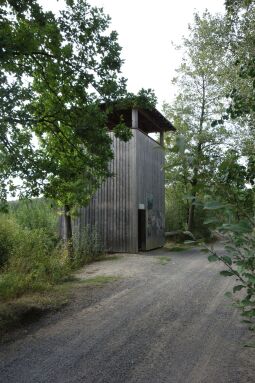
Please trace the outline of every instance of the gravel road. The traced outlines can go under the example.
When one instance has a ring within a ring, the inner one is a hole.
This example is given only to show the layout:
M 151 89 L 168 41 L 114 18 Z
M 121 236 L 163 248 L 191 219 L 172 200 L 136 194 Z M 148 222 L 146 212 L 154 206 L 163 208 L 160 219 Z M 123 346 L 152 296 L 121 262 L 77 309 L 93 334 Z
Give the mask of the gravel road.
M 82 289 L 79 296 L 70 307 L 41 320 L 15 341 L 2 345 L 0 349 L 0 383 L 6 383 L 172 383 L 244 383 L 255 382 L 255 350 L 242 347 L 250 335 L 245 325 L 241 324 L 239 315 L 224 295 L 231 287 L 231 280 L 218 275 L 219 265 L 208 263 L 206 255 L 195 249 L 183 252 L 173 253 L 163 249 L 144 254 L 119 256 L 114 259 L 93 264 L 80 272 L 79 276 L 84 279 L 100 275 L 120 275 L 121 279 L 101 288 L 91 287 Z

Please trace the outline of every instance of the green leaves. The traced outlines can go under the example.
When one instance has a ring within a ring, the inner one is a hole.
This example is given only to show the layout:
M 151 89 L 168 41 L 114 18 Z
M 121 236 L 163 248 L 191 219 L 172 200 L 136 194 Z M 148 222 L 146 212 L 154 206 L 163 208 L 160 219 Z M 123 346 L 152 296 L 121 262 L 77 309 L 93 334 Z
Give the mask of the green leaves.
M 210 218 L 206 219 L 203 223 L 206 225 L 211 224 L 218 224 L 221 222 L 216 218 Z
M 208 256 L 208 261 L 211 262 L 215 262 L 219 260 L 219 257 L 217 255 L 213 254 L 212 254 Z
M 247 278 L 248 282 L 250 282 L 255 285 L 255 274 L 247 273 L 243 273 L 243 276 Z
M 236 285 L 235 287 L 234 285 L 233 292 L 234 293 L 235 293 L 243 289 L 244 288 L 246 287 L 243 285 Z
M 115 126 L 113 130 L 115 134 L 115 136 L 119 138 L 125 142 L 129 141 L 131 139 L 132 135 L 132 130 L 128 127 L 126 125 L 122 116 L 120 123 Z
M 195 13 L 193 22 L 190 26 L 188 37 L 183 39 L 183 60 L 176 72 L 175 83 L 178 87 L 178 93 L 174 101 L 170 104 L 164 104 L 165 115 L 172 121 L 177 131 L 176 140 L 167 139 L 168 148 L 167 161 L 167 176 L 168 186 L 174 188 L 178 185 L 183 188 L 183 194 L 189 194 L 193 197 L 182 205 L 189 213 L 188 223 L 190 231 L 208 232 L 208 230 L 201 226 L 200 217 L 206 217 L 208 211 L 223 210 L 226 206 L 220 202 L 209 202 L 202 213 L 199 204 L 206 194 L 214 198 L 219 166 L 224 157 L 223 143 L 231 141 L 231 133 L 222 124 L 228 116 L 224 113 L 225 95 L 231 90 L 234 75 L 231 64 L 228 68 L 230 56 L 227 50 L 228 43 L 226 18 L 216 15 L 211 15 L 207 10 L 201 15 Z M 221 124 L 211 125 L 213 119 L 222 115 Z M 182 226 L 186 223 L 184 216 Z M 223 197 L 227 194 L 223 190 Z M 196 198 L 196 205 L 193 204 Z
M 247 221 L 243 220 L 238 223 L 234 224 L 224 224 L 221 226 L 221 230 L 225 231 L 229 231 L 235 233 L 248 233 L 252 231 L 253 230 L 251 224 Z
M 185 141 L 185 137 L 182 135 L 178 135 L 176 138 L 176 146 L 178 150 L 181 153 L 179 154 L 184 154 L 185 150 L 185 145 L 186 147 Z
M 223 203 L 216 201 L 209 201 L 204 204 L 204 209 L 207 210 L 215 210 L 224 209 L 227 205 Z
M 201 232 L 201 221 L 206 225 L 211 225 L 211 230 L 215 228 L 215 237 L 219 237 L 226 247 L 218 252 L 214 249 L 200 249 L 209 253 L 208 262 L 220 261 L 227 268 L 221 272 L 221 276 L 232 277 L 236 284 L 233 288 L 236 304 L 252 326 L 255 320 L 255 243 L 254 196 L 255 174 L 254 142 L 255 80 L 254 39 L 255 2 L 250 0 L 227 1 L 229 13 L 228 18 L 214 17 L 207 12 L 201 16 L 196 13 L 193 24 L 189 28 L 190 34 L 183 44 L 184 60 L 177 72 L 175 84 L 179 85 L 179 92 L 173 104 L 164 106 L 167 116 L 173 121 L 178 133 L 177 144 L 170 136 L 166 141 L 169 147 L 169 153 L 167 157 L 167 180 L 168 190 L 175 196 L 176 189 L 183 199 L 183 218 L 181 222 L 183 226 L 188 222 L 190 232 Z M 180 203 L 172 202 L 174 215 Z M 232 105 L 225 111 L 226 97 Z M 199 203 L 206 201 L 201 209 Z M 183 137 L 185 147 L 179 137 Z M 245 298 L 237 299 L 244 294 Z M 254 325 L 249 328 L 254 330 Z
M 253 310 L 247 310 L 243 311 L 242 316 L 246 317 L 251 318 L 255 317 L 255 309 L 251 309 Z
M 222 256 L 221 258 L 224 262 L 226 264 L 231 266 L 232 264 L 232 259 L 228 256 Z
M 230 93 L 231 99 L 231 103 L 228 112 L 231 117 L 237 119 L 240 117 L 247 118 L 252 117 L 255 109 L 254 94 L 255 85 L 254 81 L 255 65 L 253 53 L 253 49 L 254 43 L 251 37 L 254 33 L 254 26 L 255 4 L 253 0 L 237 0 L 235 1 L 227 0 L 226 4 L 232 28 L 235 33 L 231 33 L 232 42 L 232 48 L 235 59 L 235 66 L 239 76 L 241 86 L 233 88 L 232 92 Z
M 220 255 L 216 253 L 210 255 L 208 258 L 209 262 L 219 261 L 223 262 L 228 268 L 228 270 L 224 270 L 220 272 L 221 275 L 227 277 L 235 277 L 235 279 L 238 283 L 233 287 L 233 294 L 241 292 L 242 299 L 234 298 L 230 292 L 224 294 L 233 299 L 236 307 L 238 307 L 241 311 L 242 316 L 249 319 L 243 322 L 250 324 L 249 329 L 254 332 L 255 328 L 254 324 L 255 316 L 255 299 L 254 301 L 255 293 L 255 229 L 251 230 L 252 226 L 251 222 L 248 222 L 247 226 L 242 222 L 234 225 L 234 230 L 231 224 L 228 228 L 232 230 L 228 238 L 228 242 L 225 245 L 225 250 L 227 254 Z
M 126 81 L 119 75 L 122 62 L 120 55 L 121 49 L 118 43 L 116 32 L 109 32 L 109 17 L 97 8 L 91 8 L 85 0 L 76 0 L 68 1 L 67 6 L 58 16 L 43 10 L 36 1 L 26 1 L 21 0 L 19 6 L 12 2 L 7 6 L 7 2 L 1 3 L 2 18 L 0 32 L 1 45 L 0 50 L 1 61 L 0 66 L 0 103 L 1 107 L 0 130 L 0 178 L 6 196 L 10 177 L 18 177 L 22 182 L 21 190 L 16 187 L 17 193 L 25 193 L 29 196 L 44 194 L 61 204 L 74 206 L 87 204 L 92 194 L 109 174 L 108 164 L 113 157 L 110 137 L 106 128 L 107 123 L 107 105 L 118 100 L 126 95 Z M 121 120 L 114 129 L 116 136 L 127 142 L 132 136 L 131 130 Z M 143 91 L 138 96 L 140 102 L 155 101 L 155 96 L 152 91 Z M 100 107 L 103 101 L 106 106 L 106 110 Z
M 235 275 L 235 273 L 231 271 L 225 270 L 224 270 L 219 273 L 223 276 L 231 276 Z

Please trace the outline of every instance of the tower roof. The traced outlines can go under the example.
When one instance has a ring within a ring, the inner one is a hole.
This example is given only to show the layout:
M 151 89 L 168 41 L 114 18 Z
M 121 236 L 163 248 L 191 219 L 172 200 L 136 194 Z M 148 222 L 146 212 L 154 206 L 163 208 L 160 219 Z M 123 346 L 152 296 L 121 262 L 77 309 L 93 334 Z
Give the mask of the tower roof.
M 110 130 L 119 123 L 121 117 L 122 117 L 126 125 L 130 127 L 137 128 L 147 134 L 150 133 L 174 131 L 176 130 L 171 122 L 159 112 L 156 108 L 148 109 L 136 108 L 138 109 L 134 109 L 130 108 L 117 109 L 113 109 L 113 112 L 109 114 L 108 121 L 108 127 Z M 136 126 L 134 126 L 134 122 L 132 122 L 132 118 L 133 112 L 136 112 L 137 118 Z

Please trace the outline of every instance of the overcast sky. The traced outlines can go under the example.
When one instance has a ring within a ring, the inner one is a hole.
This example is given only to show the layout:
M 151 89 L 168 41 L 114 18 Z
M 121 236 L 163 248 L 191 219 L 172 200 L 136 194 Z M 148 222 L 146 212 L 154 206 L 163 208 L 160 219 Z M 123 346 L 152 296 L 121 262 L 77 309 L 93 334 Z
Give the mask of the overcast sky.
M 161 110 L 162 101 L 171 101 L 175 91 L 171 82 L 171 78 L 174 77 L 174 70 L 180 62 L 181 56 L 171 45 L 171 40 L 176 44 L 180 42 L 182 37 L 187 31 L 188 22 L 192 22 L 193 14 L 195 10 L 201 13 L 207 8 L 211 13 L 224 12 L 224 0 L 146 0 L 90 0 L 89 3 L 95 6 L 103 7 L 106 13 L 110 15 L 112 19 L 112 29 L 115 29 L 119 35 L 119 42 L 123 49 L 122 53 L 122 57 L 125 61 L 123 68 L 123 74 L 128 80 L 128 91 L 136 92 L 142 88 L 153 88 L 158 98 L 158 106 Z M 54 10 L 58 10 L 61 5 L 61 1 L 53 0 L 40 0 L 40 3 L 49 9 Z

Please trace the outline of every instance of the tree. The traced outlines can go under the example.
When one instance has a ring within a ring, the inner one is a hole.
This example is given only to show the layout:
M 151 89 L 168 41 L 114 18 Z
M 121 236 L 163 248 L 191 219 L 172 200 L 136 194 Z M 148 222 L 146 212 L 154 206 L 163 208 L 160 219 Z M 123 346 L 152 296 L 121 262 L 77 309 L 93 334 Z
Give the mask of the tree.
M 66 0 L 66 6 L 58 18 L 52 12 L 44 12 L 35 0 L 23 1 L 1 0 L 0 47 L 0 79 L 2 86 L 0 95 L 1 115 L 0 155 L 1 159 L 1 197 L 5 201 L 8 191 L 19 191 L 20 195 L 31 196 L 43 195 L 57 201 L 64 208 L 68 242 L 72 238 L 71 212 L 75 207 L 85 205 L 103 180 L 109 176 L 108 163 L 113 157 L 111 146 L 111 139 L 106 128 L 108 115 L 118 101 L 133 103 L 145 102 L 148 106 L 155 102 L 154 94 L 142 90 L 137 97 L 126 92 L 126 80 L 120 76 L 122 61 L 116 32 L 108 32 L 110 18 L 104 14 L 102 9 L 91 7 L 86 0 Z M 132 134 L 121 120 L 114 130 L 116 136 L 125 141 L 129 140 Z M 18 177 L 22 182 L 18 187 L 13 180 Z
M 214 196 L 218 201 L 211 200 L 204 204 L 204 209 L 212 215 L 208 222 L 213 224 L 220 233 L 224 234 L 225 250 L 223 256 L 212 248 L 206 248 L 210 253 L 208 258 L 209 262 L 219 261 L 225 265 L 225 269 L 220 273 L 226 277 L 234 277 L 236 282 L 231 292 L 226 293 L 234 300 L 236 306 L 241 310 L 241 314 L 244 318 L 243 322 L 248 323 L 250 330 L 255 331 L 255 303 L 254 299 L 255 293 L 255 234 L 254 206 L 255 198 L 254 192 L 255 172 L 254 141 L 254 85 L 255 72 L 254 59 L 254 35 L 255 27 L 254 0 L 227 0 L 226 5 L 228 14 L 229 28 L 228 34 L 230 47 L 233 58 L 233 65 L 237 74 L 237 86 L 231 84 L 229 95 L 230 103 L 226 111 L 227 119 L 237 121 L 240 132 L 245 127 L 245 136 L 240 133 L 238 135 L 239 140 L 234 150 L 228 150 L 218 168 L 213 190 Z M 214 125 L 218 125 L 222 121 L 215 121 Z M 254 343 L 245 346 L 255 347 Z M 241 291 L 238 297 L 234 295 Z
M 178 180 L 185 185 L 186 192 L 189 196 L 188 230 L 193 231 L 195 227 L 195 219 L 196 199 L 202 191 L 209 190 L 214 175 L 223 155 L 225 149 L 230 143 L 231 129 L 225 126 L 212 124 L 213 120 L 225 117 L 226 94 L 230 88 L 232 71 L 228 70 L 231 60 L 228 50 L 228 27 L 224 18 L 218 15 L 212 16 L 206 11 L 201 17 L 195 13 L 194 22 L 189 28 L 189 36 L 183 40 L 184 57 L 181 65 L 177 72 L 177 76 L 173 81 L 178 87 L 178 94 L 172 104 L 166 104 L 164 108 L 166 115 L 173 121 L 179 135 L 177 147 L 173 141 L 166 141 L 171 150 L 166 158 L 170 176 L 170 184 Z
M 225 3 L 226 9 L 229 15 L 234 16 L 236 16 L 239 12 L 241 10 L 244 8 L 247 9 L 249 9 L 250 5 L 254 3 L 254 0 L 225 0 Z
M 254 37 L 255 31 L 255 4 L 254 0 L 241 0 L 233 2 L 229 0 L 226 4 L 230 27 L 231 45 L 232 53 L 235 58 L 235 65 L 240 81 L 245 85 L 241 87 L 233 87 L 229 95 L 231 100 L 230 106 L 227 110 L 229 118 L 236 119 L 241 117 L 245 119 L 249 128 L 248 133 L 243 141 L 243 153 L 247 159 L 249 170 L 249 182 L 254 186 L 255 174 L 255 127 L 254 123 L 255 115 L 255 74 L 254 45 L 255 41 Z

